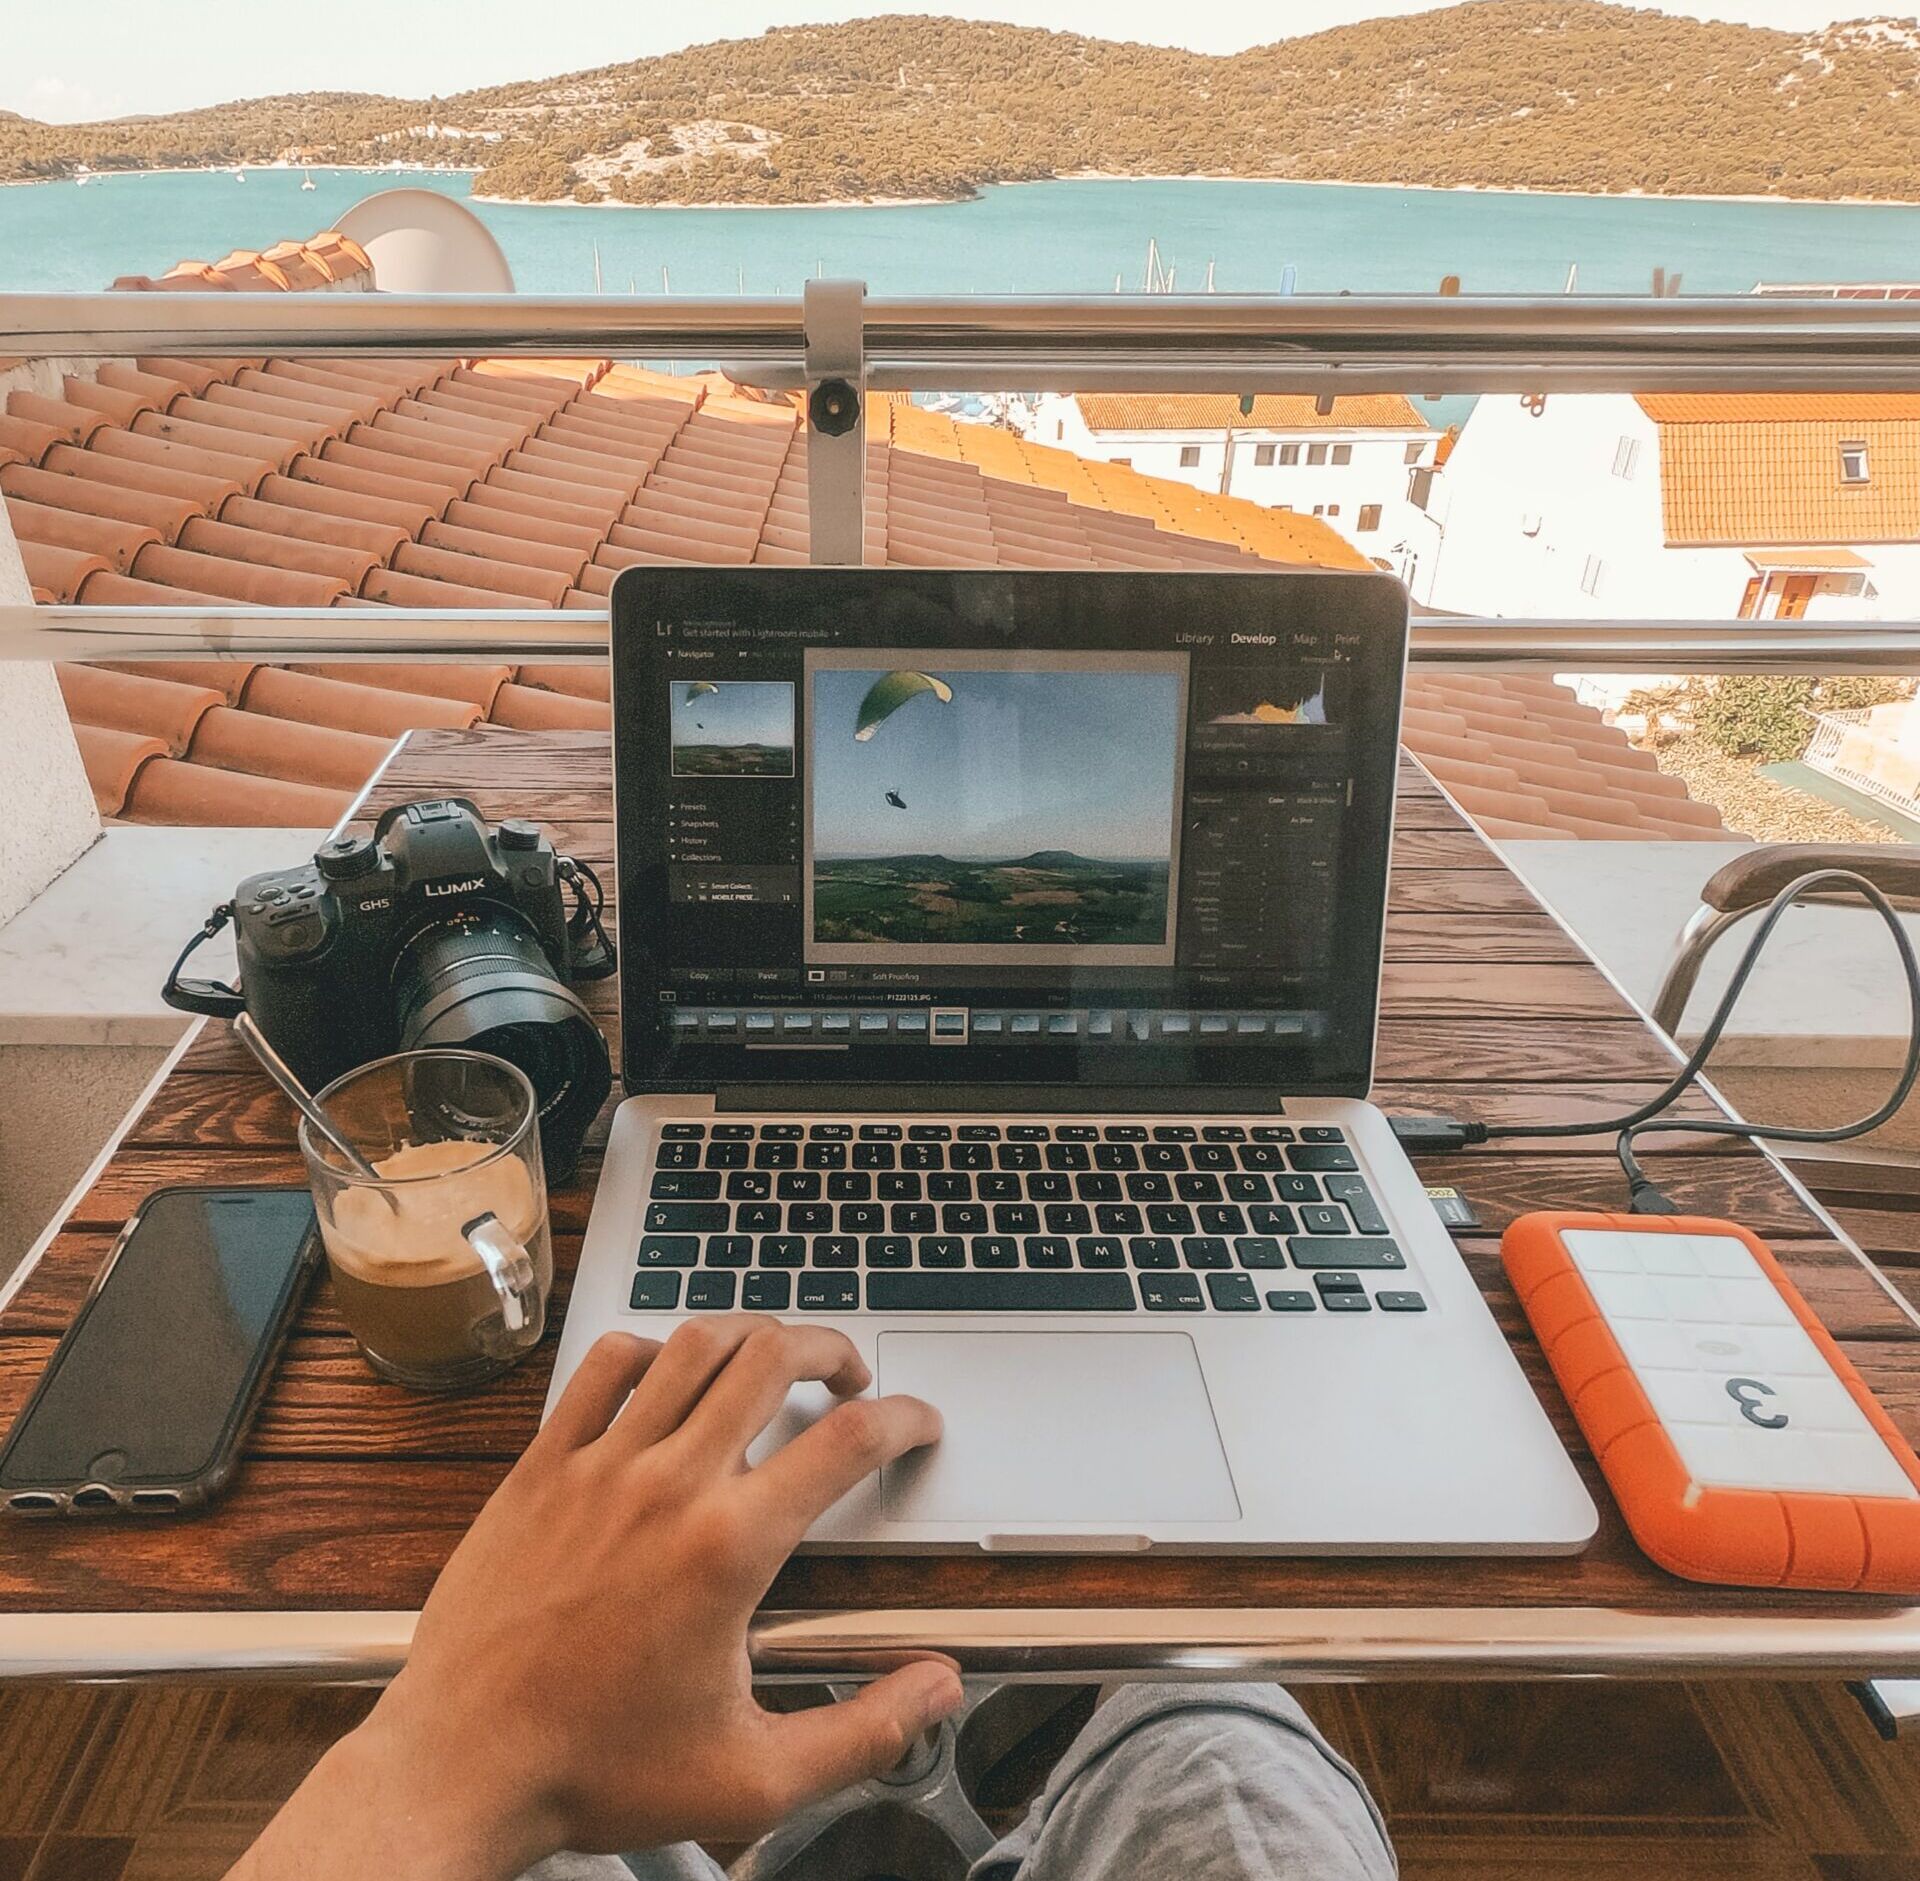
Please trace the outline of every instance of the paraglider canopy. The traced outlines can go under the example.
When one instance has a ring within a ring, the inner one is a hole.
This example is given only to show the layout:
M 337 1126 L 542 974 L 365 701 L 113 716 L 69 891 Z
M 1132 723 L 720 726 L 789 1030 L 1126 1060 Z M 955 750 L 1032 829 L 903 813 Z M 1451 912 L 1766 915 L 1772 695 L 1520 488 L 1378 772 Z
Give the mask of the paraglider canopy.
M 927 692 L 942 703 L 952 702 L 952 688 L 940 679 L 919 671 L 897 670 L 886 673 L 869 688 L 859 708 L 854 735 L 856 741 L 865 742 L 871 740 L 879 726 L 913 698 Z
M 718 693 L 718 686 L 714 682 L 706 681 L 690 682 L 686 688 L 684 703 L 689 705 L 696 699 L 705 695 Z

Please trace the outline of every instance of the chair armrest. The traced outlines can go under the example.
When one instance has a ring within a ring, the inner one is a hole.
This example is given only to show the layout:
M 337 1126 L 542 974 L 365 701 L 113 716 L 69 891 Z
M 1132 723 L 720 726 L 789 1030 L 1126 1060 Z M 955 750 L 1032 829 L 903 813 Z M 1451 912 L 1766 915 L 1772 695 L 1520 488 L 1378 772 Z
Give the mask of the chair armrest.
M 1861 874 L 1902 910 L 1920 910 L 1920 846 L 1897 844 L 1772 844 L 1756 846 L 1723 866 L 1703 886 L 1700 899 L 1708 907 L 1723 913 L 1739 912 L 1764 905 L 1792 880 L 1819 869 L 1842 868 Z M 1812 900 L 1857 901 L 1857 897 L 1840 893 L 1808 897 Z

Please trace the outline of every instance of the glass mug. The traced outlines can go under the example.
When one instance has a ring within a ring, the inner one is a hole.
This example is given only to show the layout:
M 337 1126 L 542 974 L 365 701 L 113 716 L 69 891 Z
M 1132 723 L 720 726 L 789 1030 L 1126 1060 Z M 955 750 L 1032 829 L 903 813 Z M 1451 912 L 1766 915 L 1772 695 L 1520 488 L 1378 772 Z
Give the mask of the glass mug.
M 388 1379 L 421 1390 L 469 1387 L 505 1371 L 535 1346 L 542 1335 L 552 1280 L 551 1242 L 535 1093 L 525 1074 L 502 1059 L 465 1050 L 434 1049 L 401 1053 L 350 1071 L 319 1093 L 323 1106 L 377 1173 L 377 1181 L 359 1174 L 303 1119 L 299 1134 L 339 1311 L 373 1369 Z

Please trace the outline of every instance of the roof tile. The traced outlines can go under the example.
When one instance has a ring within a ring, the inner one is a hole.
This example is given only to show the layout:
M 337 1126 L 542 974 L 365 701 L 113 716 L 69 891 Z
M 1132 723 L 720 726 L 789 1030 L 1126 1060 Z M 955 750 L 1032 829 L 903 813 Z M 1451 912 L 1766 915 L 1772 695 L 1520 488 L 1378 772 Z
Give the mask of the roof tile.
M 65 441 L 66 431 L 0 412 L 0 447 L 9 450 L 16 459 L 32 464 L 40 464 L 48 453 Z
M 260 667 L 253 676 L 245 696 L 246 709 L 313 725 L 327 726 L 390 739 L 410 730 L 430 728 L 468 729 L 483 716 L 478 707 L 464 701 L 354 684 L 273 667 Z
M 99 814 L 106 818 L 120 815 L 134 779 L 141 767 L 152 759 L 166 756 L 167 748 L 162 740 L 131 731 L 92 725 L 76 718 L 72 727 Z
M 0 467 L 0 490 L 9 498 L 42 505 L 48 509 L 142 525 L 166 540 L 172 540 L 188 517 L 202 513 L 197 503 L 101 483 L 19 464 Z
M 107 430 L 102 430 L 90 443 L 92 453 L 157 468 L 178 470 L 193 476 L 219 478 L 251 493 L 277 466 L 267 458 L 226 450 L 215 450 L 134 430 Z M 143 425 L 155 423 L 155 415 L 150 413 L 137 422 Z M 231 440 L 236 433 L 217 434 Z
M 169 756 L 178 756 L 185 752 L 204 713 L 223 702 L 221 694 L 211 689 L 173 680 L 131 675 L 80 663 L 58 662 L 55 672 L 71 717 L 78 722 L 158 739 Z
M 42 468 L 60 475 L 73 477 L 111 489 L 129 489 L 192 505 L 196 512 L 204 513 L 240 491 L 240 482 L 211 473 L 193 471 L 173 463 L 151 463 L 131 458 L 121 458 L 100 450 L 83 451 L 67 445 L 55 445 L 47 454 Z
M 489 716 L 494 723 L 515 728 L 537 730 L 564 729 L 610 730 L 612 708 L 606 703 L 562 693 L 513 684 L 501 686 Z
M 212 766 L 156 757 L 143 764 L 134 778 L 121 812 L 130 819 L 154 824 L 289 827 L 327 827 L 343 818 L 352 802 L 352 792 L 226 771 Z
M 81 591 L 91 577 L 112 572 L 105 558 L 80 550 L 23 540 L 18 545 L 30 584 L 51 594 L 57 603 L 74 604 L 79 601 Z
M 381 557 L 346 545 L 337 546 L 268 532 L 223 520 L 193 519 L 183 529 L 178 540 L 178 548 L 240 564 L 255 564 L 263 569 L 291 571 L 326 577 L 354 592 Z
M 369 574 L 360 591 L 365 599 L 401 607 L 436 608 L 490 611 L 525 607 L 525 597 L 491 588 L 455 583 L 401 570 L 378 569 Z
M 223 556 L 155 545 L 142 550 L 130 572 L 142 579 L 244 603 L 297 607 L 326 607 L 349 586 L 337 577 L 240 562 Z
M 218 705 L 207 710 L 198 723 L 189 754 L 193 763 L 229 771 L 356 792 L 388 754 L 390 739 Z
M 57 508 L 47 508 L 9 495 L 3 507 L 17 540 L 79 550 L 100 556 L 116 571 L 126 573 L 140 549 L 161 539 L 156 531 L 143 525 Z
M 451 496 L 450 489 L 338 462 L 328 457 L 304 456 L 295 460 L 286 481 L 313 485 L 394 505 L 407 505 L 437 516 Z M 271 477 L 262 481 L 260 492 L 265 495 L 278 480 Z M 274 490 L 274 500 L 290 501 L 288 494 Z M 329 444 L 328 451 L 340 448 Z
M 294 664 L 286 670 L 381 689 L 456 700 L 477 706 L 485 715 L 500 687 L 516 676 L 512 665 L 460 662 L 334 661 L 321 665 Z
M 510 599 L 495 602 L 497 606 L 534 604 L 556 606 L 570 582 L 570 576 L 539 568 L 442 547 L 408 544 L 397 550 L 391 565 L 394 571 L 449 583 L 493 591 Z
M 209 659 L 147 662 L 131 661 L 92 662 L 102 670 L 189 683 L 217 691 L 228 705 L 239 705 L 259 665 L 258 661 Z
M 305 446 L 305 440 L 289 438 L 240 424 L 231 414 L 225 414 L 220 422 L 206 422 L 178 413 L 211 409 L 225 412 L 225 408 L 209 408 L 195 401 L 179 400 L 165 413 L 150 411 L 137 418 L 127 432 L 107 435 L 162 440 L 207 452 L 223 454 L 257 465 L 256 479 L 272 470 L 285 471 L 289 463 Z
M 396 529 L 409 539 L 440 511 L 438 504 L 400 500 L 384 496 L 357 492 L 304 474 L 306 467 L 317 461 L 309 459 L 296 466 L 302 474 L 287 478 L 275 476 L 264 479 L 257 494 L 262 503 L 305 514 L 323 528 L 340 519 L 360 524 L 372 529 Z
M 67 404 L 96 412 L 109 421 L 122 424 L 129 423 L 143 411 L 158 408 L 164 401 L 135 390 L 122 390 L 95 380 L 67 374 L 63 382 L 63 396 Z
M 520 667 L 518 676 L 520 684 L 607 703 L 611 696 L 611 679 L 607 664 L 603 661 L 595 663 L 571 662 L 526 663 Z
M 218 520 L 276 536 L 296 538 L 305 542 L 360 551 L 376 561 L 384 561 L 400 543 L 411 539 L 411 532 L 397 523 L 358 520 L 346 515 L 324 513 L 302 504 L 291 505 L 236 495 L 221 508 Z M 311 490 L 316 486 L 295 486 Z

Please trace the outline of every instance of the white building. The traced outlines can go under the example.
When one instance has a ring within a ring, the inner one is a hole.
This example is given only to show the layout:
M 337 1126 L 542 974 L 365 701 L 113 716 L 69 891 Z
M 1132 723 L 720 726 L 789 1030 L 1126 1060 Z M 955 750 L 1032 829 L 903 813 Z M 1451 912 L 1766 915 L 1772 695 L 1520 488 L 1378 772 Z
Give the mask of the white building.
M 1441 525 L 1441 548 L 1412 584 L 1417 598 L 1447 610 L 1495 615 L 1636 618 L 1904 618 L 1920 610 L 1920 394 L 1794 394 L 1484 397 L 1476 407 L 1435 482 L 1433 507 Z
M 1274 508 L 1323 518 L 1365 554 L 1413 584 L 1432 557 L 1438 530 L 1414 496 L 1423 495 L 1442 435 L 1401 394 L 1340 396 L 1324 416 L 1311 396 L 1206 394 L 1077 394 L 1042 398 L 1027 434 L 1031 440 Z

